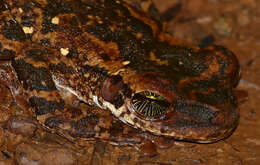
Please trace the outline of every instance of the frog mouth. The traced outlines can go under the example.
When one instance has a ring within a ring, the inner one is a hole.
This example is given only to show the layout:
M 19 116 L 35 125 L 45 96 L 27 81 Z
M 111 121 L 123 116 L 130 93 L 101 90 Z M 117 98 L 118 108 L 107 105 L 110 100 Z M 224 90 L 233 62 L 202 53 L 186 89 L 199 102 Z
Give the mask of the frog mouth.
M 134 94 L 132 98 L 126 98 L 123 106 L 117 108 L 112 104 L 106 101 L 105 100 L 104 105 L 117 117 L 123 122 L 134 127 L 154 134 L 168 137 L 172 137 L 177 140 L 181 140 L 200 143 L 212 143 L 227 137 L 232 134 L 236 127 L 238 123 L 239 116 L 238 112 L 235 107 L 229 106 L 227 111 L 223 111 L 211 106 L 193 101 L 181 100 L 182 99 L 175 100 L 172 104 L 162 101 L 164 102 L 157 103 L 165 108 L 160 110 L 162 112 L 156 112 L 150 113 L 148 109 L 147 112 L 142 111 L 141 104 L 139 106 L 135 104 L 135 99 L 141 100 L 146 99 L 143 95 L 148 96 L 155 94 L 144 94 L 144 92 L 139 92 Z M 156 95 L 156 100 L 163 99 Z M 155 104 L 154 102 L 149 104 Z M 139 108 L 138 110 L 133 108 Z

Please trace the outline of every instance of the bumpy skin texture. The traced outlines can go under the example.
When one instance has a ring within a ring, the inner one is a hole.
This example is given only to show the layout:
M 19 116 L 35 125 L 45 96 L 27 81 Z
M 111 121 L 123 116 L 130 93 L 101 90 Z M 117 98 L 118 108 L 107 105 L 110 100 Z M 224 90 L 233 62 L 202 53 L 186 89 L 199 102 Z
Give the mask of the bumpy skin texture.
M 5 0 L 0 2 L 0 47 L 2 60 L 11 59 L 11 64 L 1 64 L 1 80 L 11 89 L 14 96 L 23 93 L 40 123 L 51 130 L 62 129 L 68 131 L 75 132 L 75 122 L 81 119 L 81 126 L 88 122 L 92 122 L 93 126 L 100 124 L 98 117 L 90 121 L 80 118 L 73 118 L 73 111 L 67 107 L 65 102 L 61 97 L 58 89 L 64 89 L 74 94 L 82 101 L 109 110 L 124 123 L 148 132 L 177 139 L 204 143 L 217 141 L 230 135 L 237 126 L 239 117 L 236 100 L 233 91 L 239 80 L 239 63 L 234 54 L 222 46 L 210 46 L 202 49 L 176 43 L 171 36 L 163 31 L 163 27 L 158 21 L 147 14 L 132 7 L 121 1 L 107 0 L 61 0 L 51 1 L 45 0 L 41 1 L 23 0 Z M 144 116 L 133 109 L 132 102 L 134 96 L 141 91 L 149 91 L 157 94 L 166 100 L 169 105 L 166 110 L 161 116 L 151 117 Z M 102 133 L 102 129 L 89 135 L 81 136 L 85 138 L 98 137 L 98 133 Z M 13 81 L 3 76 L 8 72 L 12 74 L 19 80 Z M 7 65 L 13 68 L 13 72 L 3 70 Z M 64 114 L 68 115 L 59 117 Z

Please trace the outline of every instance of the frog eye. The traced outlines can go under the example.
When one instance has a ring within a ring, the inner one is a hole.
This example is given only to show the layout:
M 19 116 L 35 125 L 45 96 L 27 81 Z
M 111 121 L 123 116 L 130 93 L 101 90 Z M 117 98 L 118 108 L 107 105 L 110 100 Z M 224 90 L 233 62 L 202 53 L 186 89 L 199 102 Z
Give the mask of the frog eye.
M 170 104 L 165 98 L 153 92 L 147 91 L 144 91 L 137 93 L 133 96 L 132 101 L 132 107 L 134 111 L 143 117 L 147 119 L 154 119 L 159 118 L 165 114 L 168 111 Z

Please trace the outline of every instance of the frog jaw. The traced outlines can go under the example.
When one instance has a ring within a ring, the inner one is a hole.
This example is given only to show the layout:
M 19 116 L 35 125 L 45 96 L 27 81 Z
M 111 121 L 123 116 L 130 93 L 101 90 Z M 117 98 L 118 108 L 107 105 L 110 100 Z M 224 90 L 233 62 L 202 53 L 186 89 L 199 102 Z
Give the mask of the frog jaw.
M 153 120 L 147 120 L 143 119 L 136 115 L 131 106 L 131 100 L 126 98 L 126 103 L 118 109 L 112 104 L 104 100 L 103 106 L 107 107 L 112 113 L 115 116 L 125 123 L 133 127 L 137 128 L 150 132 L 154 134 L 173 138 L 178 140 L 182 140 L 200 143 L 212 143 L 227 137 L 232 134 L 236 127 L 238 123 L 239 115 L 236 109 L 232 108 L 227 111 L 223 112 L 213 107 L 194 102 L 184 102 L 180 101 L 183 105 L 176 106 L 174 111 L 169 113 L 165 119 Z M 204 119 L 197 119 L 199 118 L 198 114 L 187 112 L 191 110 L 190 108 L 195 106 L 202 107 L 205 109 L 200 112 L 208 110 L 207 111 L 213 115 L 207 119 L 204 115 Z
M 144 81 L 131 86 L 123 85 L 123 81 L 116 78 L 118 81 L 112 78 L 108 78 L 105 82 L 102 89 L 103 93 L 110 91 L 114 92 L 107 94 L 103 94 L 102 106 L 110 110 L 113 115 L 123 122 L 133 127 L 158 135 L 169 137 L 180 140 L 183 140 L 201 143 L 209 143 L 214 142 L 229 136 L 234 130 L 238 124 L 239 114 L 235 106 L 227 105 L 224 108 L 220 109 L 210 105 L 191 100 L 186 99 L 178 94 L 178 92 L 173 90 L 169 92 L 168 88 L 170 84 L 160 86 L 161 82 L 149 80 L 150 86 Z M 169 109 L 161 116 L 154 118 L 143 116 L 137 113 L 133 106 L 132 100 L 135 95 L 142 91 L 146 91 L 155 92 L 168 100 L 170 104 Z M 128 88 L 131 88 L 127 95 L 123 95 L 122 98 L 123 102 L 118 106 L 114 102 L 119 95 L 121 96 Z M 156 86 L 158 90 L 155 90 L 154 86 Z M 107 90 L 110 88 L 115 90 Z M 135 78 L 136 82 L 139 81 Z

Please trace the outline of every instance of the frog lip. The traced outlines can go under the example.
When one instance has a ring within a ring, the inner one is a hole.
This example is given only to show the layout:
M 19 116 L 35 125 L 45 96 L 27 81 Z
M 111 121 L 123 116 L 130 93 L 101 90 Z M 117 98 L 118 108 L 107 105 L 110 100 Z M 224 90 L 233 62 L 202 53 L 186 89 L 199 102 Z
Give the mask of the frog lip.
M 207 119 L 199 120 L 192 118 L 194 119 L 188 117 L 188 118 L 182 115 L 176 115 L 176 117 L 169 118 L 168 120 L 164 120 L 161 124 L 163 129 L 162 132 L 165 131 L 165 133 L 170 132 L 176 132 L 175 139 L 185 140 L 188 141 L 202 143 L 210 143 L 218 141 L 227 137 L 231 135 L 236 128 L 238 124 L 239 118 L 239 114 L 236 108 L 230 107 L 231 108 L 224 111 L 219 111 L 213 116 Z M 167 124 L 168 128 L 166 131 L 165 128 L 164 128 Z M 208 107 L 213 109 L 214 111 L 214 107 Z M 176 119 L 177 117 L 177 120 L 171 120 L 175 118 Z
M 230 135 L 236 127 L 238 123 L 239 114 L 235 106 L 230 105 L 220 108 L 217 106 L 210 106 L 210 105 L 186 99 L 180 95 L 178 90 L 171 85 L 171 81 L 167 81 L 157 76 L 155 80 L 152 75 L 147 73 L 146 75 L 142 74 L 133 78 L 138 83 L 130 83 L 131 93 L 130 95 L 123 95 L 122 104 L 116 108 L 115 100 L 116 96 L 121 96 L 124 86 L 123 80 L 116 77 L 107 79 L 104 84 L 102 90 L 102 96 L 104 99 L 104 104 L 106 108 L 110 109 L 111 112 L 123 122 L 136 128 L 142 129 L 143 131 L 147 131 L 157 135 L 172 137 L 176 139 L 202 143 L 208 143 L 217 141 Z M 170 110 L 158 118 L 141 117 L 133 108 L 131 100 L 135 94 L 142 91 L 148 91 L 156 93 L 167 99 L 170 104 Z M 113 89 L 111 94 L 110 89 Z
M 238 124 L 239 114 L 236 108 L 230 106 L 230 108 L 222 111 L 214 107 L 194 102 L 188 102 L 190 107 L 195 106 L 204 106 L 204 109 L 197 113 L 190 112 L 188 115 L 189 107 L 182 107 L 184 103 L 178 107 L 175 106 L 176 109 L 168 114 L 167 114 L 166 118 L 157 120 L 146 120 L 138 117 L 131 109 L 130 103 L 128 106 L 128 113 L 124 113 L 124 116 L 120 115 L 118 116 L 122 121 L 142 130 L 150 132 L 154 134 L 163 136 L 172 137 L 175 139 L 188 141 L 192 142 L 203 143 L 211 143 L 227 137 L 234 131 Z M 203 115 L 199 113 L 208 112 Z

